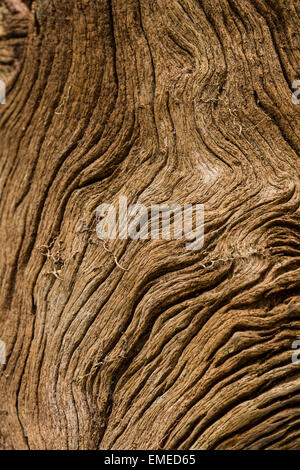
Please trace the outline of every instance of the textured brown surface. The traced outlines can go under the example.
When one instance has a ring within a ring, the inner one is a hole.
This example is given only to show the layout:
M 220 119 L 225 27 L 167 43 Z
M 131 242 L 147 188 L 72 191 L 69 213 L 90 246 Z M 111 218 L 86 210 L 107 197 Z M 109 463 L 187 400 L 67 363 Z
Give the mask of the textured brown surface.
M 0 211 L 1 295 L 0 338 L 8 344 L 8 364 L 0 366 L 0 448 L 17 449 L 300 449 L 300 366 L 291 363 L 291 343 L 300 336 L 299 160 L 300 107 L 291 103 L 292 83 L 300 77 L 300 4 L 298 0 L 49 0 L 27 1 L 0 1 L 0 78 L 8 82 L 8 102 L 0 107 Z M 202 251 L 188 252 L 182 240 L 109 241 L 110 255 L 95 234 L 95 210 L 101 202 L 117 203 L 119 195 L 127 195 L 129 203 L 205 203 L 205 247 Z M 117 267 L 114 256 L 126 270 Z

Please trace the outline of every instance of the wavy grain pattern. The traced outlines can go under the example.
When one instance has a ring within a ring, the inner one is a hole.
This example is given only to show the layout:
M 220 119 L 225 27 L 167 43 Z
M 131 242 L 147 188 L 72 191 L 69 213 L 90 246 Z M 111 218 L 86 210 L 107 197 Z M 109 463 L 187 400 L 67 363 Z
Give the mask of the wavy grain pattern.
M 0 7 L 0 78 L 6 81 L 8 89 L 7 105 L 0 107 L 0 209 L 1 291 L 0 336 L 8 345 L 7 365 L 0 366 L 0 448 L 22 449 L 300 449 L 300 366 L 291 363 L 291 343 L 300 336 L 299 154 L 300 150 L 300 108 L 291 103 L 291 84 L 300 77 L 300 5 L 298 0 L 38 0 L 34 1 L 3 0 Z M 120 194 L 128 197 L 129 203 L 200 203 L 205 205 L 205 249 L 188 252 L 182 240 L 110 240 L 108 252 L 95 234 L 95 210 L 101 202 L 117 203 Z M 118 268 L 114 256 L 126 270 Z

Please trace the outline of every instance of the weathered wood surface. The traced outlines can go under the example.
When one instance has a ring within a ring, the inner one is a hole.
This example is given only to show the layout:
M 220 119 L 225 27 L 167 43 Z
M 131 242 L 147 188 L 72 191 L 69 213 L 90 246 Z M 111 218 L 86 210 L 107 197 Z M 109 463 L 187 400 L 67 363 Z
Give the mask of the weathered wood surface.
M 0 366 L 0 447 L 8 449 L 300 449 L 300 366 L 291 362 L 291 343 L 300 336 L 299 162 L 300 138 L 300 107 L 292 103 L 292 83 L 300 77 L 300 4 L 298 0 L 38 0 L 34 1 L 2 0 L 0 4 L 0 77 L 9 87 L 6 105 L 0 105 L 1 207 L 0 242 L 1 257 L 0 272 L 1 289 L 0 338 L 7 343 L 7 364 Z M 126 195 L 130 203 L 205 203 L 205 246 L 202 251 L 188 252 L 182 240 L 112 240 L 108 252 L 95 234 L 95 210 L 101 202 L 116 203 L 120 195 Z M 116 266 L 114 255 L 123 268 Z

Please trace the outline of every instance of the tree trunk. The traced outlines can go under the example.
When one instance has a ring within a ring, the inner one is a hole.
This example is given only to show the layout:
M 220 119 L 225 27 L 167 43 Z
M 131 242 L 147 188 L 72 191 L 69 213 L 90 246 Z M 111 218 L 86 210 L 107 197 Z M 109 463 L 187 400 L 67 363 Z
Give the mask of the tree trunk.
M 292 343 L 300 338 L 299 157 L 300 143 L 299 110 L 291 85 L 300 78 L 300 5 L 298 0 L 145 0 L 1 0 L 0 7 L 0 77 L 7 86 L 6 104 L 0 104 L 1 201 L 0 266 L 1 293 L 0 338 L 7 346 L 6 364 L 0 366 L 0 448 L 12 449 L 300 449 L 300 364 L 292 361 Z M 103 203 L 117 205 L 120 196 L 126 196 L 129 204 L 205 204 L 204 247 L 200 250 L 187 250 L 183 239 L 119 239 L 103 241 L 96 235 L 96 208 Z

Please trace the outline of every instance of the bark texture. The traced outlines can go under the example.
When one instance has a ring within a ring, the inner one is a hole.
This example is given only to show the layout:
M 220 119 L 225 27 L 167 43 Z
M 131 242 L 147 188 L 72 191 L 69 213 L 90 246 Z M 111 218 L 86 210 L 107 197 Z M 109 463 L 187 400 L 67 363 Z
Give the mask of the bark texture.
M 1 0 L 0 5 L 0 79 L 5 80 L 8 92 L 6 105 L 0 105 L 0 207 L 1 293 L 0 338 L 7 343 L 7 364 L 0 367 L 0 448 L 8 449 L 300 449 L 300 366 L 291 362 L 291 343 L 300 337 L 299 157 L 300 145 L 300 107 L 292 103 L 292 83 L 300 77 L 300 5 L 298 0 L 154 0 Z M 95 234 L 95 210 L 100 203 L 116 204 L 121 194 L 131 203 L 205 203 L 205 246 L 201 251 L 187 252 L 183 240 L 111 240 L 105 247 Z

